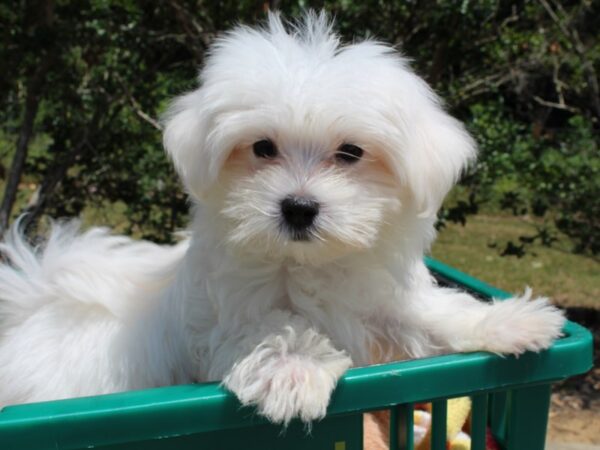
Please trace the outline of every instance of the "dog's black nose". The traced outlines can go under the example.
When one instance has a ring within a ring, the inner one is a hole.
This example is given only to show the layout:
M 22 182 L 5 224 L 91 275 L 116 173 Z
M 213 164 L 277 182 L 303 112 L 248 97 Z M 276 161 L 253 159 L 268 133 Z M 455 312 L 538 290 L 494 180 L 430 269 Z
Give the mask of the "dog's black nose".
M 304 197 L 292 196 L 287 196 L 281 203 L 281 210 L 286 224 L 294 231 L 303 231 L 309 228 L 313 223 L 319 211 L 319 204 L 315 201 Z

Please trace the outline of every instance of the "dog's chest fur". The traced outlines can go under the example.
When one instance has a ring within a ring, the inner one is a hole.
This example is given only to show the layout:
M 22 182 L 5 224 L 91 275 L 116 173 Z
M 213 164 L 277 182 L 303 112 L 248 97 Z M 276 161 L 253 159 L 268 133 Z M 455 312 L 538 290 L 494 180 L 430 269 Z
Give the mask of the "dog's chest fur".
M 400 287 L 398 282 L 377 258 L 366 262 L 364 257 L 357 261 L 351 259 L 317 267 L 303 266 L 292 262 L 245 260 L 236 255 L 212 251 L 199 243 L 192 246 L 186 258 L 191 259 L 184 267 L 195 268 L 195 275 L 186 268 L 188 285 L 185 317 L 187 328 L 194 337 L 190 341 L 194 347 L 192 353 L 198 355 L 198 362 L 212 359 L 222 348 L 211 348 L 211 342 L 222 342 L 230 334 L 250 324 L 260 325 L 263 318 L 273 311 L 279 310 L 300 316 L 308 321 L 311 326 L 328 336 L 336 347 L 348 351 L 356 365 L 364 365 L 385 359 L 381 343 L 387 341 L 385 336 L 387 327 L 399 326 L 396 320 L 393 324 L 391 310 L 398 308 L 397 298 Z M 209 251 L 212 258 L 202 258 Z

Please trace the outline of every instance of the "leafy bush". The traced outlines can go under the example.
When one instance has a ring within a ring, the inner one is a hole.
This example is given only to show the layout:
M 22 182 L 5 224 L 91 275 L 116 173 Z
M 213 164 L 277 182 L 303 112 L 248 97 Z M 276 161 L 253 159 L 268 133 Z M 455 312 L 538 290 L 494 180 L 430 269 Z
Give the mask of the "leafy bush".
M 535 236 L 522 236 L 520 244 L 508 243 L 503 253 L 521 255 L 527 245 L 537 240 L 548 246 L 555 241 L 550 224 L 571 238 L 574 244 L 573 251 L 597 254 L 600 250 L 599 232 L 600 204 L 600 160 L 597 140 L 590 122 L 579 116 L 570 117 L 567 127 L 544 134 L 536 134 L 533 129 L 509 116 L 507 111 L 501 108 L 502 101 L 477 104 L 471 108 L 472 119 L 469 123 L 472 133 L 479 139 L 480 155 L 476 166 L 464 181 L 462 200 L 469 192 L 469 202 L 454 200 L 454 206 L 444 210 L 443 219 L 464 222 L 464 213 L 474 213 L 479 210 L 475 206 L 486 205 L 488 209 L 506 209 L 517 215 L 527 214 L 543 218 L 548 223 L 539 225 Z

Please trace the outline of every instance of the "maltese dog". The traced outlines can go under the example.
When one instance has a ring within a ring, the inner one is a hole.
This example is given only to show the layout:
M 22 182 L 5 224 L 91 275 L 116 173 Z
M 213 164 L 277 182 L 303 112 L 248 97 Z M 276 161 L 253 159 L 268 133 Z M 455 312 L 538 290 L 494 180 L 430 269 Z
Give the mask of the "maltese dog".
M 0 266 L 0 405 L 92 395 L 183 383 L 219 380 L 246 405 L 251 405 L 273 422 L 286 424 L 295 417 L 307 423 L 324 416 L 335 384 L 349 367 L 454 352 L 490 351 L 501 355 L 544 350 L 560 335 L 564 316 L 544 298 L 530 300 L 530 295 L 486 304 L 461 291 L 437 286 L 422 260 L 435 236 L 436 211 L 464 168 L 476 156 L 475 144 L 463 126 L 445 112 L 438 97 L 391 46 L 372 40 L 341 44 L 325 14 L 308 13 L 299 23 L 287 24 L 273 13 L 263 28 L 238 27 L 215 41 L 200 75 L 200 88 L 175 100 L 165 117 L 164 144 L 194 205 L 189 239 L 169 248 L 112 235 L 99 227 L 80 234 L 74 224 L 55 224 L 43 248 L 32 248 L 14 226 L 1 247 L 6 262 Z

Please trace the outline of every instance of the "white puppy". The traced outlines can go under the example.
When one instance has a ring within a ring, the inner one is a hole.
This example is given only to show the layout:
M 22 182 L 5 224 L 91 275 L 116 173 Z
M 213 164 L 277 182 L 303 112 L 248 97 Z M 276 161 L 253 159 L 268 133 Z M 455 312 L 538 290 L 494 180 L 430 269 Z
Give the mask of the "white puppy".
M 475 157 L 475 145 L 461 124 L 445 113 L 438 98 L 391 47 L 371 40 L 342 46 L 325 15 L 307 14 L 300 25 L 287 26 L 272 14 L 265 29 L 237 28 L 215 42 L 200 77 L 200 88 L 176 100 L 167 115 L 164 143 L 195 206 L 190 239 L 172 248 L 111 236 L 97 228 L 79 236 L 74 225 L 55 225 L 44 249 L 31 249 L 14 229 L 1 248 L 9 262 L 0 267 L 0 405 L 129 390 L 196 381 L 221 380 L 244 404 L 257 406 L 260 414 L 282 424 L 297 416 L 307 422 L 324 416 L 332 389 L 347 368 L 399 358 L 416 358 L 448 352 L 486 351 L 515 354 L 547 348 L 560 333 L 564 316 L 544 299 L 518 298 L 486 305 L 465 293 L 437 286 L 422 261 L 433 239 L 437 209 L 467 163 Z

